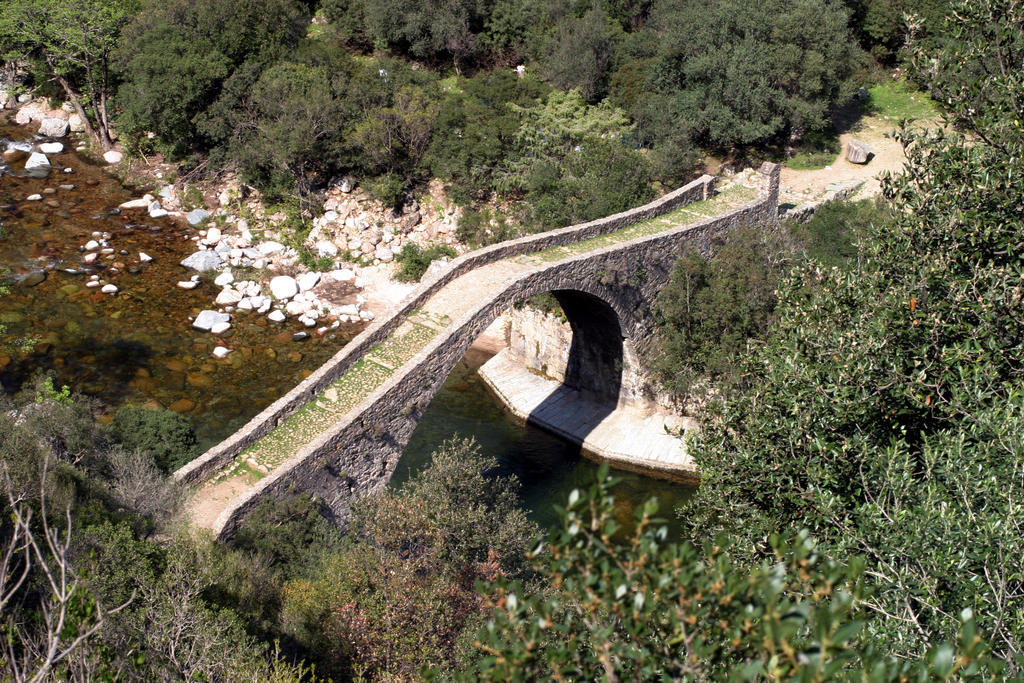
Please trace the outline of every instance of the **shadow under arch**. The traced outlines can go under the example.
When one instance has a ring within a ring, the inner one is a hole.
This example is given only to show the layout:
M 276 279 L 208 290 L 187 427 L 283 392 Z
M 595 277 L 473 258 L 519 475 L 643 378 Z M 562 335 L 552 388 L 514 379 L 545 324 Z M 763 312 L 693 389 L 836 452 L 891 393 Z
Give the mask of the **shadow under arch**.
M 555 290 L 551 293 L 559 303 L 572 330 L 572 336 L 563 386 L 581 393 L 581 397 L 596 403 L 609 406 L 609 414 L 618 404 L 622 385 L 624 354 L 623 335 L 619 317 L 613 308 L 602 299 L 592 294 L 576 290 Z
M 553 433 L 581 448 L 593 430 L 619 406 L 622 392 L 625 357 L 625 343 L 619 314 L 607 301 L 593 294 L 578 290 L 563 289 L 550 291 L 561 307 L 572 333 L 563 381 L 555 386 L 548 395 L 534 405 L 525 419 L 527 423 Z

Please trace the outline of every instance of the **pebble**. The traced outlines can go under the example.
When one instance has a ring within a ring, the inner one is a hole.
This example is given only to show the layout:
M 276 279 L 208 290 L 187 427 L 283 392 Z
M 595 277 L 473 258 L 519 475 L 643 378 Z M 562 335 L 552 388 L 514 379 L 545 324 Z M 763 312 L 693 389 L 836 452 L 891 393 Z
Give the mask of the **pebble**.
M 113 294 L 118 292 L 118 287 L 112 284 L 107 284 L 102 287 L 101 292 L 105 294 Z
M 274 322 L 283 322 L 286 318 L 285 314 L 281 310 L 276 309 L 270 312 L 268 319 Z
M 193 289 L 198 286 L 198 282 L 190 280 L 191 281 L 178 281 L 176 285 L 180 288 L 188 290 Z
M 151 262 L 153 259 L 153 257 L 149 255 L 144 252 L 140 252 L 139 257 L 140 261 L 145 263 L 147 262 Z
M 309 333 L 302 331 L 304 332 L 298 332 L 292 335 L 292 341 L 296 341 L 296 342 L 305 340 L 310 337 Z
M 212 355 L 216 358 L 222 359 L 231 353 L 231 349 L 222 346 L 218 346 L 213 349 Z
M 231 326 L 230 322 L 218 322 L 213 324 L 209 331 L 213 334 L 217 335 L 222 333 L 228 330 Z
M 42 195 L 38 194 L 33 194 L 26 197 L 27 202 L 28 201 L 41 201 L 42 199 Z
M 215 278 L 214 283 L 216 285 L 219 287 L 224 287 L 234 282 L 234 277 L 231 271 L 228 270 L 221 273 Z

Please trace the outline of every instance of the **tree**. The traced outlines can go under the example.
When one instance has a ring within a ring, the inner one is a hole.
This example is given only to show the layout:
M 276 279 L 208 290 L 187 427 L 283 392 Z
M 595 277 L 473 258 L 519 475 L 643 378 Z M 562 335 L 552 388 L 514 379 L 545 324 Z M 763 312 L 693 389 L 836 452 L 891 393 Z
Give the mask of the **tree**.
M 125 31 L 118 52 L 118 61 L 124 75 L 124 82 L 118 90 L 118 103 L 122 110 L 119 123 L 126 134 L 142 140 L 147 132 L 155 133 L 169 155 L 180 157 L 196 149 L 208 150 L 229 141 L 232 129 L 217 124 L 217 119 L 240 104 L 240 99 L 259 76 L 261 70 L 281 57 L 285 50 L 294 47 L 305 34 L 309 21 L 309 8 L 297 0 L 259 0 L 198 2 L 194 0 L 172 0 L 160 3 L 150 0 Z M 212 122 L 208 111 L 216 102 L 217 106 Z
M 387 46 L 398 53 L 427 60 L 451 59 L 456 71 L 477 51 L 477 37 L 483 30 L 493 3 L 487 0 L 453 0 L 440 4 L 422 0 L 362 0 L 367 35 L 374 41 Z
M 901 131 L 908 162 L 904 173 L 886 180 L 883 192 L 894 208 L 892 219 L 872 228 L 862 245 L 858 268 L 844 272 L 812 265 L 796 270 L 780 287 L 777 325 L 763 348 L 755 351 L 744 366 L 749 389 L 725 399 L 691 448 L 702 471 L 702 486 L 682 517 L 694 536 L 728 532 L 756 558 L 771 552 L 763 541 L 770 534 L 808 528 L 834 558 L 864 555 L 876 595 L 864 604 L 888 618 L 873 633 L 881 647 L 910 657 L 957 632 L 959 610 L 969 605 L 996 653 L 1016 672 L 1024 645 L 1024 603 L 1016 557 L 1023 552 L 1024 515 L 1017 502 L 1024 493 L 1024 450 L 1018 437 L 1024 373 L 1024 320 L 1021 316 L 1020 197 L 1024 195 L 1024 132 L 1019 127 L 1021 80 L 1008 72 L 1000 92 L 969 78 L 982 63 L 995 66 L 1024 17 L 1020 6 L 989 2 L 954 4 L 947 33 L 960 43 L 933 55 L 945 79 L 952 119 L 975 126 L 969 138 L 955 133 Z
M 726 378 L 735 381 L 741 358 L 747 353 L 749 341 L 762 339 L 767 333 L 776 305 L 775 290 L 789 256 L 780 235 L 760 225 L 746 226 L 731 233 L 708 260 L 695 250 L 687 250 L 674 265 L 669 283 L 658 294 L 659 336 L 660 347 L 656 367 L 666 388 L 685 395 L 698 378 L 727 384 Z
M 673 129 L 683 125 L 691 139 L 700 144 L 723 147 L 764 143 L 780 137 L 798 139 L 806 132 L 830 125 L 826 115 L 832 106 L 853 94 L 846 81 L 855 67 L 856 48 L 849 35 L 847 9 L 832 0 L 773 1 L 756 4 L 725 0 L 704 5 L 690 3 L 658 2 L 651 19 L 659 34 L 658 55 L 647 74 L 649 97 L 641 99 L 634 116 L 642 120 L 640 128 L 645 144 L 657 145 L 660 140 L 673 138 Z
M 111 425 L 114 438 L 129 451 L 140 451 L 149 457 L 156 466 L 164 473 L 172 472 L 193 459 L 197 454 L 197 438 L 187 418 L 168 410 L 152 410 L 136 406 L 126 405 L 116 411 Z
M 737 568 L 723 539 L 700 548 L 667 540 L 667 529 L 653 516 L 658 504 L 652 500 L 638 510 L 635 531 L 622 542 L 613 540 L 618 530 L 606 464 L 597 483 L 587 492 L 572 491 L 561 523 L 531 555 L 537 569 L 551 587 L 550 593 L 533 590 L 519 582 L 503 581 L 490 586 L 495 611 L 475 643 L 484 656 L 477 670 L 465 672 L 465 680 L 521 681 L 554 679 L 603 680 L 824 680 L 841 677 L 887 680 L 965 679 L 983 680 L 1002 671 L 986 654 L 969 610 L 963 611 L 961 633 L 956 641 L 935 646 L 927 653 L 903 661 L 872 645 L 871 628 L 858 604 L 870 595 L 864 580 L 864 564 L 855 558 L 845 565 L 828 560 L 805 532 L 787 542 L 773 536 L 770 557 L 752 568 Z
M 563 90 L 578 89 L 585 100 L 591 104 L 602 100 L 608 91 L 608 82 L 616 41 L 622 31 L 601 9 L 592 9 L 579 19 L 571 15 L 565 18 L 556 30 L 555 35 L 551 40 L 543 62 L 544 69 L 555 86 Z
M 47 77 L 57 82 L 83 122 L 87 133 L 104 149 L 109 149 L 111 142 L 108 102 L 116 86 L 116 77 L 112 69 L 113 55 L 123 28 L 139 9 L 137 0 L 28 0 L 4 4 L 0 9 L 0 44 L 5 45 L 3 59 L 39 58 Z
M 476 445 L 467 441 L 451 441 L 435 452 L 431 466 L 403 487 L 361 500 L 356 508 L 347 545 L 325 555 L 302 576 L 289 580 L 282 589 L 282 630 L 301 645 L 322 672 L 342 678 L 416 679 L 426 666 L 437 672 L 453 668 L 465 629 L 475 630 L 482 613 L 482 599 L 474 587 L 477 580 L 491 580 L 503 575 L 525 577 L 525 554 L 537 531 L 519 507 L 516 481 L 496 475 L 494 459 L 482 455 Z

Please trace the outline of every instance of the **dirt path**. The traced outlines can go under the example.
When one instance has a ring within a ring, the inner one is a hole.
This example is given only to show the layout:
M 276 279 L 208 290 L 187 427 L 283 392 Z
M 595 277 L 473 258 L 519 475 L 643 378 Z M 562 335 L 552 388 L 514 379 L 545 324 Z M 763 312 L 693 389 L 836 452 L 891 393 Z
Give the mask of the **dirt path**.
M 896 173 L 902 170 L 906 159 L 901 146 L 890 134 L 897 129 L 898 121 L 889 117 L 873 116 L 858 116 L 851 108 L 837 113 L 833 120 L 841 142 L 841 152 L 833 163 L 825 168 L 814 170 L 796 170 L 784 166 L 781 173 L 780 190 L 780 203 L 798 205 L 820 199 L 837 185 L 851 181 L 863 180 L 864 184 L 856 194 L 855 198 L 865 198 L 875 196 L 880 193 L 880 176 L 886 171 Z M 854 164 L 846 160 L 846 150 L 851 139 L 856 139 L 869 144 L 872 156 L 866 165 Z M 917 125 L 928 125 L 922 119 Z

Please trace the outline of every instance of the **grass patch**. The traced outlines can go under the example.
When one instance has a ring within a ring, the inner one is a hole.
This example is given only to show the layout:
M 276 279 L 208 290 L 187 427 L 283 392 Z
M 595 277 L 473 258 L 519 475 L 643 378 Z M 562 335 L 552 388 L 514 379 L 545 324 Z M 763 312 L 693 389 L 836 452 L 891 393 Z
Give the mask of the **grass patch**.
M 796 170 L 818 170 L 835 163 L 841 151 L 841 144 L 838 136 L 833 128 L 829 127 L 827 130 L 807 135 L 797 148 L 797 152 L 785 161 L 787 167 Z
M 368 355 L 395 368 L 399 367 L 418 353 L 437 333 L 434 329 L 415 323 L 411 323 L 411 329 L 403 335 L 393 334 L 380 345 L 372 350 Z
M 926 92 L 917 90 L 903 79 L 876 85 L 870 88 L 867 109 L 871 115 L 892 120 L 901 120 L 906 119 L 912 121 L 933 119 L 938 117 L 940 113 L 938 106 Z
M 709 199 L 696 202 L 649 220 L 636 223 L 616 231 L 563 246 L 554 247 L 527 255 L 523 258 L 544 262 L 552 262 L 635 239 L 658 234 L 699 220 L 717 215 L 755 199 L 758 194 L 757 190 L 737 185 Z

